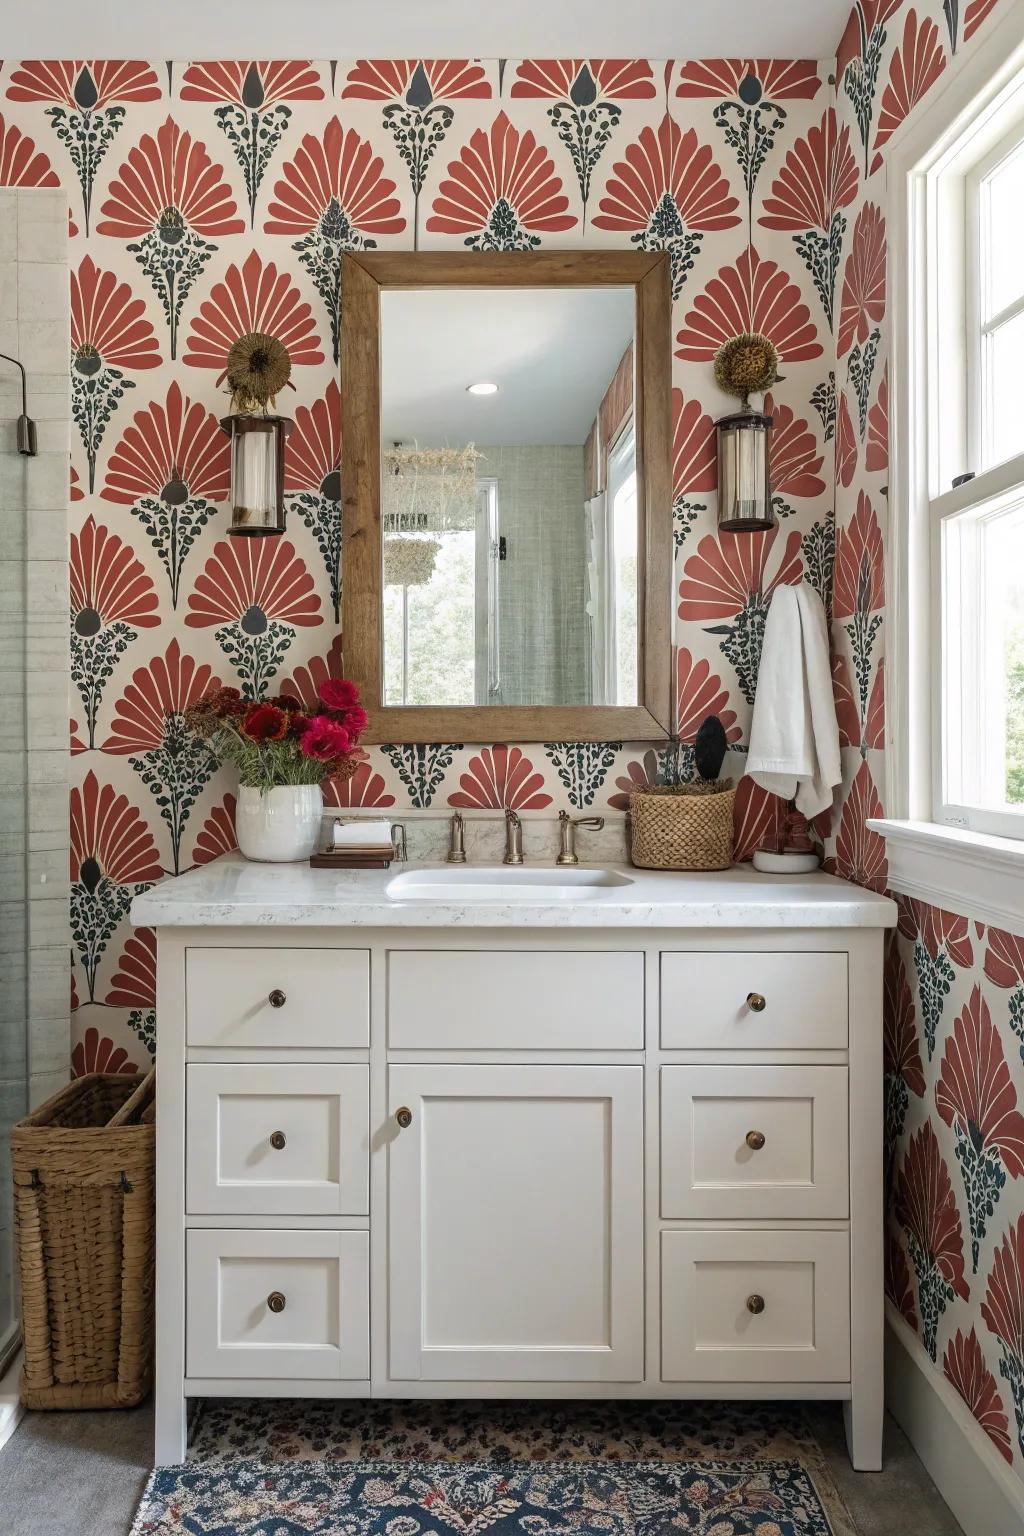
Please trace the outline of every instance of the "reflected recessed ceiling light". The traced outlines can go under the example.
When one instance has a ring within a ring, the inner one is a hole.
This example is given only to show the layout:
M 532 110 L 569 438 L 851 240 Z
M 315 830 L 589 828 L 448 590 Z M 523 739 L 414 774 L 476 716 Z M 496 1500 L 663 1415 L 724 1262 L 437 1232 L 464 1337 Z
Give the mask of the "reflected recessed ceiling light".
M 480 396 L 487 396 L 492 395 L 498 392 L 499 386 L 492 382 L 482 381 L 473 384 L 467 387 L 467 392 L 473 395 Z

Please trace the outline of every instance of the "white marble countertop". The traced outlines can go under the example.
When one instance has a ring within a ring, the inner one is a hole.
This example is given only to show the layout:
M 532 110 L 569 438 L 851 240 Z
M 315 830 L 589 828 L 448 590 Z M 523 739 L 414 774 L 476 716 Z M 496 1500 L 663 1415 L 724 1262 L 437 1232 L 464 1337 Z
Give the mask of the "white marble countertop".
M 313 870 L 305 864 L 252 864 L 235 853 L 177 878 L 168 878 L 134 899 L 130 917 L 135 926 L 222 927 L 497 928 L 529 926 L 539 928 L 874 928 L 895 926 L 898 911 L 891 900 L 823 873 L 783 877 L 761 873 L 744 864 L 720 873 L 648 872 L 625 865 L 603 865 L 629 882 L 555 897 L 540 890 L 512 899 L 484 898 L 467 891 L 441 898 L 397 899 L 386 892 L 391 880 L 408 871 L 436 870 L 442 882 L 454 873 L 446 864 L 395 863 L 389 870 Z M 531 869 L 551 871 L 551 860 L 504 871 L 510 882 L 528 880 Z M 473 866 L 458 866 L 464 879 Z

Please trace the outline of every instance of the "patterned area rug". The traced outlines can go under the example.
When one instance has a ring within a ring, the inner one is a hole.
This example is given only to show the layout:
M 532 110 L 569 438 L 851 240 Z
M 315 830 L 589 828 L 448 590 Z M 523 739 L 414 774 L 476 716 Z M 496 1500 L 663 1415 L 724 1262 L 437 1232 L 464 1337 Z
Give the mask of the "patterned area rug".
M 342 1481 L 369 1477 L 372 1462 L 379 1478 L 406 1478 L 401 1494 L 416 1503 L 412 1478 L 453 1476 L 470 1466 L 477 1480 L 496 1474 L 514 1478 L 521 1492 L 532 1475 L 555 1476 L 554 1464 L 586 1464 L 588 1477 L 619 1474 L 642 1490 L 644 1477 L 680 1477 L 691 1507 L 677 1501 L 675 1522 L 656 1512 L 641 1517 L 628 1503 L 558 1518 L 531 1508 L 486 1519 L 477 1511 L 445 1526 L 446 1535 L 478 1536 L 493 1525 L 515 1523 L 517 1536 L 557 1536 L 572 1523 L 572 1536 L 612 1536 L 672 1524 L 673 1532 L 719 1536 L 857 1536 L 857 1530 L 833 1482 L 825 1458 L 798 1405 L 761 1403 L 464 1401 L 396 1402 L 205 1399 L 192 1423 L 188 1465 L 154 1473 L 136 1518 L 132 1536 L 299 1536 L 306 1531 L 366 1536 L 378 1527 L 342 1505 L 319 1508 L 324 1524 L 303 1524 L 295 1508 L 312 1489 L 320 1499 L 342 1498 Z M 432 1519 L 409 1506 L 377 1514 L 381 1536 L 432 1536 Z M 763 1504 L 749 1515 L 738 1502 L 730 1507 L 698 1502 L 704 1482 L 717 1498 L 767 1496 L 783 1502 L 778 1512 Z
M 831 1536 L 832 1529 L 808 1472 L 796 1462 L 544 1462 L 506 1467 L 438 1462 L 293 1462 L 270 1466 L 261 1460 L 243 1459 L 165 1469 L 152 1476 L 131 1536 L 161 1536 L 173 1532 L 199 1536 L 389 1536 L 579 1536 L 757 1536 Z

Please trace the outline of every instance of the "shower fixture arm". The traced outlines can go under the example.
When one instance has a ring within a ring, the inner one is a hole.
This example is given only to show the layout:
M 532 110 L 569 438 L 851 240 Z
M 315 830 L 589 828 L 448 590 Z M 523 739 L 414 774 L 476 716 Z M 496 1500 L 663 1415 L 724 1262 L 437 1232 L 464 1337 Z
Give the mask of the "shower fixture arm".
M 30 418 L 27 411 L 27 383 L 25 366 L 18 358 L 0 352 L 0 360 L 8 361 L 18 368 L 21 378 L 22 408 L 16 427 L 18 452 L 25 456 L 37 456 L 37 431 L 35 421 Z

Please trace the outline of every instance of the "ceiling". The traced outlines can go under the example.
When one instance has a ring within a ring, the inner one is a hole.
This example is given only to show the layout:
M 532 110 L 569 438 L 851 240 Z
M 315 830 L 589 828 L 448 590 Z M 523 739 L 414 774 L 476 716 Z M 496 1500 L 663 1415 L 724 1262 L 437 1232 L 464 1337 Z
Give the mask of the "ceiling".
M 146 0 L 102 0 L 99 5 L 83 5 L 80 0 L 46 0 L 36 5 L 14 5 L 5 6 L 3 47 L 7 58 L 88 56 L 175 59 L 252 56 L 330 58 L 431 56 L 509 57 L 556 56 L 687 58 L 745 54 L 758 56 L 824 58 L 835 52 L 853 0 L 667 0 L 513 0 L 303 0 Z
M 381 296 L 382 436 L 386 442 L 416 440 L 421 445 L 583 444 L 608 384 L 633 335 L 634 295 L 632 288 L 558 289 L 516 289 L 384 291 Z M 467 385 L 481 381 L 497 383 L 498 394 L 478 397 L 467 393 Z

